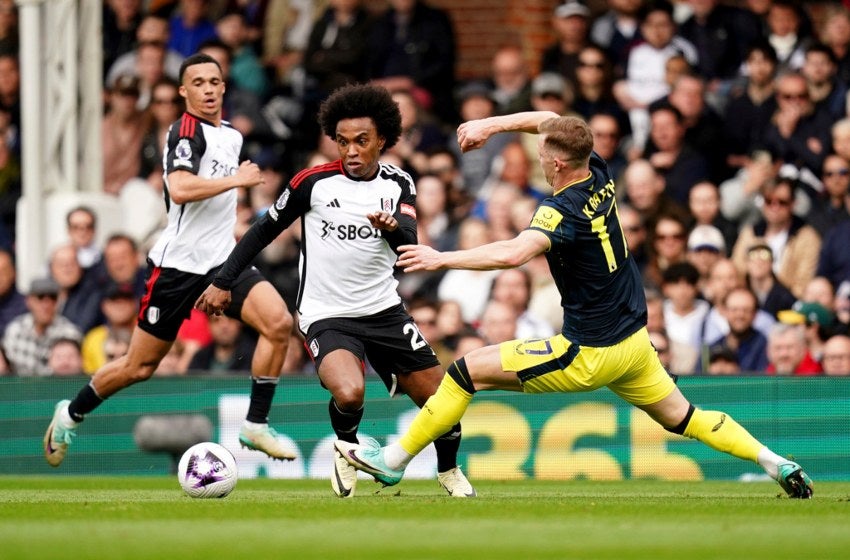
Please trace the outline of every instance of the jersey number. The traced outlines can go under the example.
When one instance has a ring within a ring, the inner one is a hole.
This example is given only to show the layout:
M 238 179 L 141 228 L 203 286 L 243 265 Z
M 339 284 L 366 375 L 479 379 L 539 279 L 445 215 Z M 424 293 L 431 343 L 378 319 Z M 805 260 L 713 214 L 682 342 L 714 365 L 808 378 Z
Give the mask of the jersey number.
M 605 219 L 606 215 L 599 215 L 591 221 L 592 231 L 596 233 L 602 245 L 603 252 L 605 256 L 609 271 L 610 272 L 616 271 L 618 267 L 611 242 L 610 237 Z M 627 247 L 624 234 L 624 246 Z
M 413 350 L 417 350 L 427 345 L 427 343 L 416 325 L 412 323 L 408 323 L 403 326 L 403 331 L 410 339 L 411 346 Z

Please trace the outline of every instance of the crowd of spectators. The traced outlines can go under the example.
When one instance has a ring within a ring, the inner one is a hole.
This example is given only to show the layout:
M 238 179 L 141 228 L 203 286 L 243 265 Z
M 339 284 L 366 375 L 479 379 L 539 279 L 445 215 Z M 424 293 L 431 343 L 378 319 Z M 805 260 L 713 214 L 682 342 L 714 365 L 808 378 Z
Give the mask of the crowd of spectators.
M 402 112 L 403 136 L 383 157 L 410 173 L 416 184 L 420 241 L 445 251 L 512 237 L 526 227 L 536 204 L 551 193 L 537 164 L 531 135 L 497 135 L 481 149 L 462 155 L 454 139 L 454 128 L 465 120 L 525 110 L 546 110 L 586 118 L 593 131 L 596 151 L 605 158 L 617 183 L 619 220 L 646 284 L 649 332 L 663 362 L 676 374 L 850 375 L 850 10 L 842 2 L 613 0 L 586 4 L 573 0 L 554 5 L 548 30 L 555 41 L 530 62 L 528 46 L 514 41 L 494 48 L 490 66 L 472 80 L 456 80 L 457 27 L 450 10 L 435 8 L 426 0 L 107 0 L 103 1 L 104 191 L 117 196 L 136 188 L 162 194 L 162 147 L 168 127 L 183 109 L 176 76 L 183 57 L 203 50 L 220 62 L 227 81 L 224 117 L 245 136 L 244 157 L 258 163 L 267 182 L 240 195 L 238 236 L 272 204 L 287 181 L 302 168 L 337 159 L 335 145 L 320 134 L 315 116 L 320 102 L 341 84 L 370 81 L 388 87 Z M 67 242 L 52 248 L 43 273 L 21 295 L 15 284 L 14 203 L 20 195 L 20 113 L 16 8 L 12 0 L 0 0 L 0 293 L 1 373 L 25 376 L 89 372 L 125 351 L 144 286 L 144 255 L 158 233 L 156 218 L 150 231 L 117 232 L 98 246 L 96 208 L 78 207 L 67 214 Z M 399 274 L 401 294 L 444 366 L 473 347 L 519 337 L 547 337 L 561 329 L 557 292 L 543 257 L 520 270 Z M 188 320 L 158 374 L 242 371 L 249 365 L 256 334 L 230 321 L 197 313 Z M 263 251 L 256 263 L 294 309 L 298 278 L 299 230 L 294 226 Z M 288 374 L 313 370 L 296 331 L 284 367 Z

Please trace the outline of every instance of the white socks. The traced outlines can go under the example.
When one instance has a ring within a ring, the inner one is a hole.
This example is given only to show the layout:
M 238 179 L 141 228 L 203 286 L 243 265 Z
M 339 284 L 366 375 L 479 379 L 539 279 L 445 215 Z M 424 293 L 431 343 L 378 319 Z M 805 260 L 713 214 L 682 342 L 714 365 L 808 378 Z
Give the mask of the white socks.
M 778 465 L 782 463 L 788 462 L 788 460 L 776 454 L 766 447 L 763 447 L 759 452 L 757 460 L 759 464 L 764 468 L 766 472 L 771 478 L 776 479 L 778 475 Z
M 387 466 L 393 469 L 398 469 L 405 468 L 413 458 L 414 456 L 406 452 L 398 443 L 394 443 L 385 447 L 383 450 L 384 460 Z
M 78 423 L 73 420 L 70 415 L 68 409 L 67 405 L 60 409 L 59 414 L 59 418 L 62 423 L 63 427 L 67 429 L 73 429 L 77 427 Z

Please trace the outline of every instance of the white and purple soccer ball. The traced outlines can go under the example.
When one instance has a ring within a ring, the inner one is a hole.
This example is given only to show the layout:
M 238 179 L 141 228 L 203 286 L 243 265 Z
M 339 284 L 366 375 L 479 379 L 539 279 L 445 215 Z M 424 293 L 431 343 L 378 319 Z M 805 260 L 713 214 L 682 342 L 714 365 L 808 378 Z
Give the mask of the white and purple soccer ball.
M 185 493 L 194 498 L 222 498 L 228 495 L 235 487 L 238 479 L 237 465 L 234 457 L 227 449 L 220 445 L 212 442 L 203 442 L 190 447 L 182 456 L 178 465 L 178 480 Z

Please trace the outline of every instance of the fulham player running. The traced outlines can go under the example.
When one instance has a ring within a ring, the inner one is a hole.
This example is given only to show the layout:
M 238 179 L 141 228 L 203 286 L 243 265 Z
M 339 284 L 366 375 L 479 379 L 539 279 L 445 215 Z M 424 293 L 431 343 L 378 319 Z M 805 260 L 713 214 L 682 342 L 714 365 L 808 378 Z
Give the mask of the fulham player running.
M 74 437 L 77 424 L 107 398 L 126 387 L 149 378 L 173 344 L 180 325 L 189 315 L 196 300 L 218 271 L 235 242 L 237 188 L 258 186 L 263 180 L 257 165 L 247 161 L 239 163 L 243 136 L 222 119 L 222 103 L 225 86 L 219 64 L 206 54 L 188 56 L 181 66 L 179 94 L 186 100 L 186 113 L 171 126 L 164 151 L 165 187 L 164 193 L 168 219 L 168 225 L 150 252 L 146 294 L 141 299 L 138 327 L 134 330 L 127 354 L 103 366 L 71 401 L 58 402 L 44 439 L 45 458 L 52 467 L 61 464 Z M 228 314 L 245 322 L 260 334 L 252 363 L 252 390 L 247 418 L 240 431 L 239 440 L 243 446 L 263 452 L 276 459 L 294 460 L 294 451 L 268 426 L 267 418 L 288 346 L 293 319 L 275 288 L 252 267 L 232 279 L 233 304 L 227 310 Z
M 358 427 L 362 417 L 365 387 L 364 364 L 367 358 L 392 393 L 406 393 L 419 407 L 437 390 L 443 372 L 430 346 L 402 304 L 393 273 L 398 246 L 416 241 L 415 192 L 412 178 L 399 168 L 379 161 L 381 153 L 395 144 L 402 130 L 399 109 L 385 88 L 367 85 L 350 85 L 337 90 L 321 105 L 319 119 L 323 132 L 337 143 L 340 160 L 304 170 L 295 176 L 272 208 L 245 234 L 195 306 L 209 313 L 219 313 L 227 308 L 240 273 L 263 248 L 298 218 L 302 218 L 301 276 L 297 304 L 299 323 L 323 386 L 330 391 L 329 413 L 333 429 L 339 439 L 356 444 Z M 451 496 L 474 497 L 475 492 L 455 462 L 460 441 L 460 423 L 456 423 L 434 440 L 438 458 L 438 480 Z M 339 497 L 352 497 L 357 479 L 355 470 L 337 453 L 332 476 L 332 488 Z

